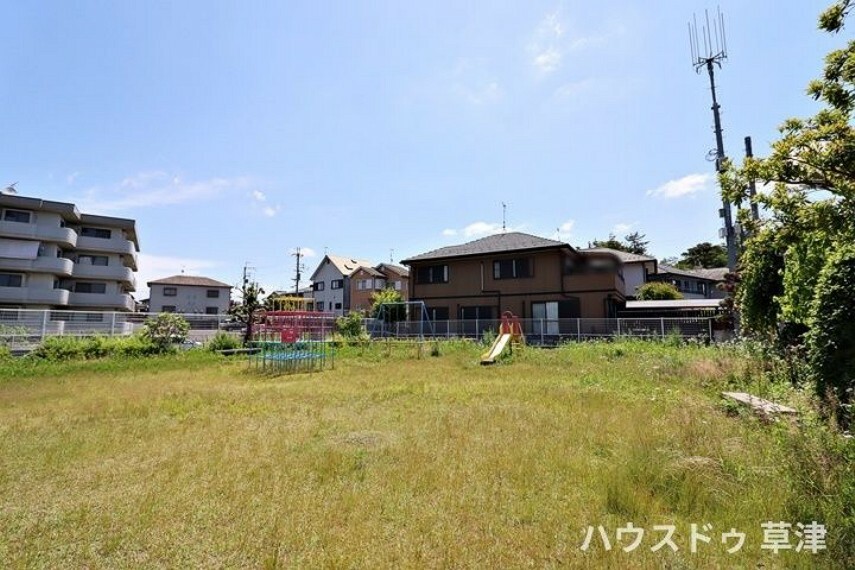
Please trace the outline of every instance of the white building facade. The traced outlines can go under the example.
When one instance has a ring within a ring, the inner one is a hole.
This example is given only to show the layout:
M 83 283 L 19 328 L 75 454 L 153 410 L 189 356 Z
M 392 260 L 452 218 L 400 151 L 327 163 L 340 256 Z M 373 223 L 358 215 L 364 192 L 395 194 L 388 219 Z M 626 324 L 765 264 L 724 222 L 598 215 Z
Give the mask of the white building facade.
M 150 290 L 149 312 L 167 312 L 209 314 L 214 315 L 227 313 L 230 305 L 230 296 L 232 287 L 228 284 L 205 277 L 182 275 L 178 275 L 147 282 Z
M 74 204 L 50 201 L 13 195 L 0 195 L 0 309 L 60 309 L 90 311 L 135 311 L 135 302 L 131 295 L 136 289 L 137 258 L 139 246 L 134 220 L 81 213 Z
M 350 310 L 350 296 L 351 287 L 350 280 L 352 275 L 361 266 L 370 267 L 372 262 L 328 254 L 321 261 L 311 277 L 315 309 L 316 311 L 329 312 L 339 316 Z

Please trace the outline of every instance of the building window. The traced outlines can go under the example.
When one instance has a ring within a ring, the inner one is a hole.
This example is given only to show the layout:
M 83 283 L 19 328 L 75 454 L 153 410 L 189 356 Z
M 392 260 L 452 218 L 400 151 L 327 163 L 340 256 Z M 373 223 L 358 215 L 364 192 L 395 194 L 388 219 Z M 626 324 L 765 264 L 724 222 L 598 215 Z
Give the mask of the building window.
M 92 312 L 86 313 L 85 318 L 86 322 L 103 322 L 103 313 Z
M 318 301 L 316 304 L 317 311 L 322 312 L 324 311 L 324 307 L 325 305 L 323 301 Z
M 22 223 L 30 223 L 31 219 L 31 213 L 26 211 L 14 210 L 6 209 L 4 212 L 3 220 L 6 221 Z
M 74 293 L 83 293 L 106 294 L 106 283 L 90 282 L 77 282 L 74 286 Z
M 531 268 L 531 258 L 519 258 L 515 259 L 497 260 L 493 262 L 493 275 L 494 279 L 505 279 L 524 278 L 531 277 L 532 273 Z
M 439 283 L 447 283 L 449 280 L 449 270 L 447 265 L 433 265 L 418 268 L 416 276 L 418 283 L 426 284 Z
M 393 284 L 394 289 L 397 291 L 401 291 L 402 285 L 401 281 L 394 281 Z
M 336 303 L 335 304 L 335 309 L 337 310 L 341 310 L 342 308 L 342 303 L 338 302 Z
M 219 313 L 218 307 L 212 306 L 214 307 L 208 306 L 210 307 L 206 307 L 205 313 L 209 315 L 215 315 Z
M 460 307 L 460 318 L 464 320 L 473 320 L 478 319 L 485 320 L 493 319 L 494 309 L 492 306 L 473 306 L 469 307 Z
M 163 290 L 163 295 L 166 296 L 177 296 L 177 288 L 175 287 L 164 287 Z
M 343 279 L 339 279 L 335 280 L 331 280 L 331 288 L 332 290 L 341 289 L 343 288 L 343 283 L 344 283 Z
M 427 311 L 429 318 L 433 321 L 445 321 L 449 320 L 449 311 L 448 307 L 437 307 L 435 308 L 428 308 Z
M 312 287 L 313 291 L 323 291 L 324 289 L 324 283 L 322 280 L 321 282 L 317 282 L 313 283 Z
M 172 305 L 163 305 L 161 311 L 161 312 L 172 313 L 176 312 L 176 306 Z
M 220 296 L 220 291 L 216 289 L 210 289 L 208 290 L 207 291 L 207 298 L 219 298 Z
M 80 235 L 84 237 L 90 237 L 102 239 L 111 239 L 111 230 L 107 229 L 87 227 L 82 227 Z
M 82 265 L 103 266 L 108 266 L 109 262 L 108 256 L 98 255 L 80 255 L 78 258 L 77 263 Z
M 23 286 L 23 275 L 19 274 L 5 273 L 0 273 L 0 287 L 14 287 L 19 288 Z

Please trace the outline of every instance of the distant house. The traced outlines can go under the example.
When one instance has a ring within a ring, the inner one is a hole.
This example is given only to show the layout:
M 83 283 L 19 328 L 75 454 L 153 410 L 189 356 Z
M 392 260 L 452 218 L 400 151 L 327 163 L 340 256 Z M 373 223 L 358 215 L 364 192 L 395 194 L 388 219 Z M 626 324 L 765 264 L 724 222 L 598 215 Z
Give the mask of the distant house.
M 342 315 L 350 309 L 351 276 L 361 267 L 373 267 L 370 261 L 350 258 L 331 254 L 326 254 L 311 277 L 315 310 L 331 312 L 337 315 Z
M 651 280 L 651 278 L 657 274 L 658 263 L 655 257 L 630 253 L 609 248 L 595 247 L 591 248 L 580 249 L 579 251 L 585 254 L 606 253 L 613 255 L 619 258 L 624 266 L 622 270 L 624 281 L 624 294 L 627 299 L 634 299 L 638 288 Z
M 375 292 L 388 288 L 398 291 L 404 301 L 408 300 L 409 271 L 405 268 L 394 264 L 383 263 L 373 267 L 360 266 L 350 277 L 350 310 L 368 311 L 372 305 L 372 297 Z
M 719 288 L 719 284 L 724 283 L 724 278 L 728 271 L 727 267 L 706 269 L 702 268 L 685 270 L 666 265 L 659 265 L 656 273 L 650 280 L 662 281 L 673 284 L 683 295 L 687 299 L 719 299 L 727 297 L 727 293 Z
M 182 275 L 176 275 L 148 282 L 150 290 L 149 308 L 150 312 L 164 312 L 218 314 L 226 313 L 229 309 L 231 285 L 205 277 Z
M 409 298 L 424 301 L 430 317 L 435 320 L 461 319 L 466 320 L 496 319 L 506 310 L 524 318 L 545 319 L 614 317 L 625 301 L 621 258 L 609 251 L 582 252 L 565 243 L 519 232 L 510 232 L 490 236 L 463 244 L 445 247 L 402 260 L 410 269 Z
M 275 290 L 268 295 L 265 302 L 269 307 L 278 310 L 294 310 L 315 311 L 314 304 L 313 291 L 311 286 L 303 287 L 296 291 Z

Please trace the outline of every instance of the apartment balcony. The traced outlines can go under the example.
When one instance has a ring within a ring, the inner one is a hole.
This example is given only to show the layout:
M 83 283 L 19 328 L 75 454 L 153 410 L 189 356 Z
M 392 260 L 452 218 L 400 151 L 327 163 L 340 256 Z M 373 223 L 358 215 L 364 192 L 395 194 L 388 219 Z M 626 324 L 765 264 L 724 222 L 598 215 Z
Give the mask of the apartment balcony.
M 66 228 L 50 226 L 45 226 L 33 223 L 25 223 L 6 221 L 0 221 L 0 235 L 7 238 L 34 240 L 61 244 L 59 245 L 65 248 L 74 248 L 78 242 L 78 237 L 76 232 L 70 228 Z
M 69 291 L 61 289 L 50 289 L 19 287 L 0 287 L 0 303 L 11 303 L 49 305 L 68 305 L 70 295 Z
M 71 309 L 82 308 L 93 308 L 111 310 L 134 311 L 136 307 L 134 301 L 130 295 L 125 293 L 115 294 L 81 293 L 70 292 L 68 299 L 68 304 Z
M 123 265 L 109 265 L 105 266 L 76 263 L 73 267 L 73 277 L 77 279 L 91 279 L 117 281 L 130 286 L 136 291 L 136 281 L 134 273 L 132 269 Z
M 34 259 L 12 259 L 0 258 L 0 270 L 5 271 L 32 273 L 46 273 L 64 277 L 68 277 L 72 276 L 74 263 L 70 259 L 51 257 L 38 257 Z
M 85 236 L 78 237 L 76 246 L 79 251 L 101 252 L 114 253 L 135 257 L 136 252 L 136 248 L 133 242 L 122 237 L 115 237 L 107 239 Z

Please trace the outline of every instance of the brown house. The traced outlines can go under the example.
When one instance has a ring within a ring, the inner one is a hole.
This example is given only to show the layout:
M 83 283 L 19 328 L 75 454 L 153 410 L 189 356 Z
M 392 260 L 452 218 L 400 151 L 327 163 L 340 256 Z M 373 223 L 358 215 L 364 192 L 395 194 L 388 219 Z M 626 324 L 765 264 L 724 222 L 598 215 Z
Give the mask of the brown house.
M 607 252 L 583 253 L 565 243 L 518 232 L 511 232 L 490 236 L 460 245 L 446 247 L 403 260 L 410 268 L 410 299 L 424 302 L 432 320 L 479 320 L 499 318 L 504 311 L 510 311 L 522 318 L 546 319 L 614 317 L 625 302 L 621 260 Z
M 384 263 L 373 267 L 361 266 L 350 275 L 350 310 L 357 311 L 369 311 L 372 306 L 372 295 L 376 292 L 388 288 L 394 289 L 400 293 L 404 302 L 409 299 L 409 272 L 406 268 L 391 264 Z

